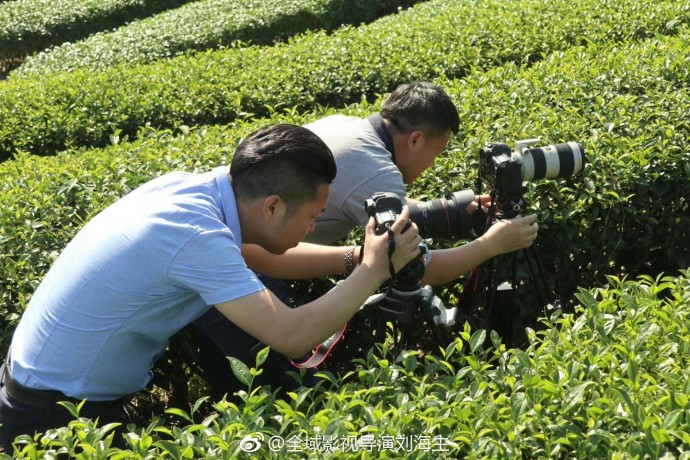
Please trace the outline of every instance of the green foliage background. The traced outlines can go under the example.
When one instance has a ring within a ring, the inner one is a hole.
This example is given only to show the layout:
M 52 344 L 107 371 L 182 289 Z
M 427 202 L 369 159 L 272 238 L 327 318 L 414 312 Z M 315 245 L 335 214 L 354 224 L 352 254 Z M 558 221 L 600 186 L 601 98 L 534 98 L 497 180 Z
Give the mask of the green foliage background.
M 260 7 L 254 11 L 270 33 L 252 40 L 265 45 L 236 42 L 218 51 L 216 38 L 207 41 L 207 49 L 140 65 L 138 58 L 68 72 L 37 64 L 0 81 L 0 246 L 0 351 L 4 354 L 19 316 L 53 260 L 81 226 L 103 208 L 147 180 L 172 170 L 201 171 L 229 161 L 240 138 L 260 126 L 283 121 L 301 124 L 334 112 L 363 116 L 375 111 L 393 86 L 414 79 L 429 79 L 444 86 L 459 106 L 462 131 L 439 162 L 414 185 L 410 194 L 433 199 L 476 184 L 478 149 L 487 142 L 541 137 L 543 144 L 577 140 L 584 144 L 591 164 L 574 180 L 533 182 L 526 197 L 540 217 L 539 250 L 567 308 L 538 324 L 539 306 L 525 312 L 526 346 L 508 349 L 498 336 L 459 327 L 457 341 L 442 351 L 430 344 L 398 355 L 381 346 L 370 349 L 365 329 L 351 331 L 347 348 L 336 358 L 350 365 L 325 367 L 321 387 L 295 392 L 288 401 L 277 400 L 271 389 L 251 387 L 252 370 L 234 366 L 249 388 L 240 405 L 196 399 L 206 391 L 195 375 L 194 354 L 182 340 L 158 370 L 155 386 L 138 396 L 133 409 L 142 421 L 153 412 L 166 417 L 131 427 L 128 452 L 110 448 L 109 431 L 85 420 L 21 443 L 15 457 L 34 458 L 59 452 L 96 458 L 182 457 L 249 458 L 238 446 L 245 435 L 312 437 L 335 436 L 414 437 L 418 449 L 342 451 L 258 452 L 260 458 L 513 458 L 686 458 L 690 446 L 687 375 L 690 214 L 687 189 L 690 183 L 689 114 L 690 1 L 434 0 L 426 2 L 366 2 L 380 19 L 364 25 L 338 2 L 322 2 L 326 17 L 353 24 L 329 31 L 307 30 L 316 26 L 300 16 L 265 15 Z M 297 300 L 323 292 L 335 279 L 297 285 Z M 151 22 L 173 15 L 183 28 L 185 14 L 197 1 L 149 18 Z M 270 45 L 275 27 L 288 22 L 297 34 Z M 448 440 L 445 451 L 432 452 L 418 447 L 423 440 Z M 286 11 L 302 11 L 315 1 L 286 4 Z M 100 35 L 75 43 L 73 49 L 87 49 Z M 136 22 L 117 32 L 138 34 Z M 444 299 L 452 300 L 457 288 L 449 287 Z M 0 44 L 5 56 L 15 45 Z M 71 7 L 85 6 L 90 2 L 73 0 Z M 45 33 L 60 43 L 57 33 Z

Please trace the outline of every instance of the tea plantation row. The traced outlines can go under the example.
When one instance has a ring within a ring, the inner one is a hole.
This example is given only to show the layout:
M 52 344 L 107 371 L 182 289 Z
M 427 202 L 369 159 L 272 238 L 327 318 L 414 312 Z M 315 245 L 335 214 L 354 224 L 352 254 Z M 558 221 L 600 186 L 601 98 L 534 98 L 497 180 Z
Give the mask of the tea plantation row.
M 473 186 L 477 171 L 475 152 L 487 141 L 543 136 L 543 143 L 579 140 L 587 147 L 591 164 L 585 174 L 568 183 L 548 181 L 534 183 L 527 197 L 539 211 L 543 251 L 565 297 L 578 287 L 605 281 L 603 275 L 668 271 L 689 265 L 688 247 L 690 219 L 687 191 L 690 174 L 687 147 L 689 130 L 683 114 L 690 113 L 686 60 L 690 49 L 690 34 L 686 29 L 677 37 L 661 37 L 634 44 L 573 49 L 555 54 L 527 69 L 509 65 L 459 80 L 441 82 L 459 103 L 463 137 L 451 146 L 451 155 L 428 172 L 412 193 L 441 196 L 460 188 Z M 1 306 L 17 310 L 0 312 L 0 316 L 19 312 L 55 256 L 86 219 L 144 180 L 171 169 L 204 169 L 226 161 L 238 139 L 257 123 L 248 121 L 233 128 L 218 127 L 195 130 L 179 138 L 170 137 L 170 131 L 141 130 L 142 141 L 119 144 L 103 150 L 77 150 L 46 158 L 23 155 L 0 166 L 2 208 L 0 212 L 0 260 Z M 373 111 L 377 108 L 365 104 L 347 109 L 359 113 Z M 293 115 L 286 119 L 300 124 L 314 117 Z M 268 124 L 289 116 L 275 116 Z
M 367 26 L 340 29 L 332 34 L 310 33 L 277 47 L 252 47 L 185 56 L 133 68 L 117 67 L 99 72 L 84 70 L 33 78 L 11 79 L 0 86 L 0 161 L 21 150 L 46 156 L 73 146 L 104 146 L 113 132 L 119 131 L 132 137 L 145 125 L 161 128 L 175 128 L 181 125 L 226 123 L 247 113 L 262 116 L 285 107 L 309 111 L 319 104 L 338 106 L 388 91 L 399 82 L 442 75 L 455 78 L 505 62 L 527 63 L 541 59 L 543 55 L 579 44 L 639 39 L 659 33 L 674 34 L 681 25 L 690 21 L 690 6 L 684 2 L 637 0 L 600 2 L 588 0 L 574 4 L 565 0 L 524 0 L 476 2 L 438 0 L 420 4 L 399 14 L 383 18 Z
M 112 144 L 104 148 L 72 148 L 55 156 L 38 157 L 23 153 L 0 165 L 0 314 L 0 350 L 6 349 L 14 324 L 40 279 L 68 240 L 94 214 L 141 183 L 170 170 L 203 170 L 228 162 L 239 139 L 260 125 L 285 121 L 301 124 L 333 111 L 364 115 L 376 110 L 381 98 L 370 104 L 363 96 L 385 92 L 391 85 L 412 78 L 433 78 L 446 88 L 460 109 L 462 132 L 439 162 L 412 188 L 412 194 L 434 198 L 475 184 L 478 149 L 486 142 L 541 136 L 544 143 L 578 140 L 585 145 L 591 162 L 584 174 L 568 181 L 540 181 L 532 183 L 526 199 L 540 214 L 540 250 L 562 294 L 571 298 L 576 286 L 609 286 L 577 293 L 577 313 L 554 316 L 524 350 L 508 350 L 493 336 L 493 350 L 484 349 L 485 335 L 464 330 L 456 342 L 441 353 L 370 354 L 354 362 L 362 367 L 342 377 L 323 372 L 325 392 L 303 389 L 286 401 L 276 400 L 269 389 L 249 389 L 241 407 L 222 401 L 209 413 L 200 399 L 188 415 L 179 407 L 169 409 L 166 419 L 133 430 L 128 436 L 130 451 L 111 450 L 107 427 L 96 430 L 92 421 L 83 420 L 23 443 L 17 458 L 42 458 L 60 453 L 77 458 L 488 458 L 688 458 L 690 424 L 688 375 L 690 272 L 675 278 L 646 277 L 625 283 L 618 278 L 689 267 L 690 215 L 687 192 L 690 176 L 688 70 L 690 47 L 687 2 L 670 2 L 659 8 L 647 2 L 493 2 L 453 3 L 435 1 L 357 29 L 309 34 L 274 48 L 251 47 L 178 58 L 179 74 L 162 64 L 94 73 L 61 74 L 44 80 L 47 85 L 72 85 L 72 91 L 49 103 L 61 106 L 51 114 L 37 97 L 32 100 L 42 123 L 57 115 L 56 128 L 67 127 L 61 146 L 78 145 L 74 132 L 90 133 L 83 144 Z M 72 131 L 85 99 L 96 95 L 97 81 L 108 92 L 81 123 L 103 110 L 124 121 L 135 101 L 155 100 L 159 95 L 144 83 L 160 73 L 178 86 L 164 86 L 156 109 L 167 114 L 151 127 L 142 114 L 131 125 L 112 123 L 95 143 L 94 124 Z M 234 106 L 217 104 L 215 118 L 208 118 L 204 92 L 190 89 L 203 82 L 216 99 L 229 87 L 236 91 Z M 240 439 L 259 436 L 294 440 L 273 452 L 265 443 L 258 452 L 247 454 L 240 449 Z M 235 86 L 215 66 L 244 64 L 240 56 L 256 56 L 241 69 L 254 78 Z M 366 434 L 381 442 L 370 449 L 349 450 L 344 440 Z M 0 85 L 9 97 L 9 88 L 42 88 L 37 78 L 18 79 Z M 376 32 L 385 52 L 364 45 Z M 330 436 L 340 447 L 324 452 L 323 436 Z M 429 24 L 412 26 L 414 19 L 437 13 Z M 281 76 L 291 96 L 281 103 Z M 299 52 L 305 61 L 287 59 L 288 51 Z M 200 122 L 230 121 L 229 125 L 200 126 Z M 398 57 L 395 45 L 416 52 Z M 453 33 L 433 29 L 448 26 L 452 14 Z M 240 375 L 250 384 L 250 373 L 239 366 Z M 555 22 L 567 16 L 572 13 L 574 24 Z M 472 59 L 459 59 L 463 50 L 474 53 Z M 254 120 L 244 109 L 268 117 Z M 299 86 L 313 93 L 302 100 Z M 16 130 L 34 130 L 30 125 L 16 124 Z M 19 149 L 32 150 L 33 139 Z M 371 77 L 358 87 L 362 74 Z M 190 72 L 197 64 L 205 72 Z
M 0 3 L 0 59 L 5 59 L 9 57 L 22 56 L 68 41 L 78 40 L 90 34 L 160 12 L 170 8 L 176 8 L 190 0 L 53 0 L 49 1 L 39 0 L 14 0 Z
M 677 278 L 645 278 L 633 283 L 609 278 L 610 288 L 579 292 L 582 305 L 574 315 L 554 315 L 543 332 L 530 335 L 530 345 L 524 350 L 504 348 L 496 334 L 491 336 L 492 348 L 484 349 L 484 331 L 471 334 L 467 329 L 443 352 L 430 356 L 411 351 L 394 357 L 382 347 L 357 360 L 362 369 L 340 377 L 322 371 L 322 381 L 315 389 L 305 388 L 291 394 L 288 400 L 276 399 L 267 387 L 253 388 L 249 369 L 237 367 L 249 386 L 240 406 L 224 401 L 213 404 L 213 411 L 205 416 L 199 411 L 200 399 L 189 412 L 171 407 L 165 417 L 142 427 L 130 426 L 125 450 L 112 448 L 111 427 L 97 427 L 93 420 L 80 419 L 37 438 L 23 437 L 14 456 L 0 454 L 0 458 L 43 458 L 61 453 L 72 458 L 146 459 L 150 458 L 269 459 L 348 459 L 395 458 L 405 459 L 554 458 L 687 458 L 690 450 L 690 360 L 690 271 Z M 250 454 L 241 446 L 249 437 L 262 440 Z M 255 367 L 260 368 L 262 352 Z
M 107 30 L 75 43 L 66 43 L 29 57 L 12 75 L 16 77 L 72 70 L 79 68 L 101 69 L 125 63 L 129 65 L 145 63 L 175 56 L 191 50 L 203 50 L 225 46 L 236 46 L 238 40 L 255 44 L 269 44 L 276 40 L 280 41 L 310 29 L 330 30 L 345 24 L 357 25 L 361 22 L 367 22 L 418 2 L 419 0 L 350 1 L 346 0 L 303 0 L 277 3 L 270 0 L 246 0 L 229 2 L 225 0 L 204 0 L 189 3 L 179 8 L 128 24 L 115 30 Z

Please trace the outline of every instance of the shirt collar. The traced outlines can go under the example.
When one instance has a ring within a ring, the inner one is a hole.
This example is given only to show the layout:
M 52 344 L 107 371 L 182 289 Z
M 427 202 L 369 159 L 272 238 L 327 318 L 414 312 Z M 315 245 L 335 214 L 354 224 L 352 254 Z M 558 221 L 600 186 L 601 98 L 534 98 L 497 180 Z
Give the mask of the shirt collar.
M 220 193 L 221 209 L 223 213 L 224 222 L 232 232 L 237 242 L 241 244 L 242 238 L 236 200 L 229 174 L 229 166 L 221 166 L 214 169 L 214 177 L 219 189 Z
M 366 118 L 374 129 L 377 135 L 381 140 L 384 144 L 386 149 L 390 152 L 392 157 L 393 163 L 395 163 L 395 152 L 392 134 L 389 129 L 380 113 L 375 113 Z

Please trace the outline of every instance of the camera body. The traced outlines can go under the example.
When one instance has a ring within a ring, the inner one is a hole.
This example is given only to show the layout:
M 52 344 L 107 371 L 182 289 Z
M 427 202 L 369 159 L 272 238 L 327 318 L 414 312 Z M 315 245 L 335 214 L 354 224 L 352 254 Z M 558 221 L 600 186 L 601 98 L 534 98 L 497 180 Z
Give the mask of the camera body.
M 389 226 L 393 224 L 400 214 L 402 213 L 403 205 L 402 199 L 396 194 L 391 192 L 378 192 L 373 194 L 371 198 L 366 200 L 365 206 L 368 216 L 375 218 L 376 224 L 376 233 L 380 235 L 386 232 Z M 403 232 L 407 230 L 412 224 L 408 221 L 404 227 Z
M 490 143 L 480 150 L 480 177 L 495 195 L 497 203 L 505 211 L 509 211 L 510 203 L 518 203 L 526 191 L 526 182 L 536 180 L 570 176 L 578 174 L 583 170 L 586 163 L 585 150 L 579 142 L 571 142 L 549 145 L 542 147 L 530 147 L 540 142 L 538 138 L 517 141 L 513 151 L 507 144 L 497 143 Z M 488 170 L 488 174 L 483 174 L 481 170 Z
M 372 198 L 365 200 L 365 208 L 369 216 L 375 218 L 376 224 L 376 233 L 379 235 L 385 233 L 402 212 L 403 206 L 402 200 L 397 194 L 390 192 L 378 192 L 373 194 Z M 425 266 L 423 257 L 426 252 L 426 245 L 420 245 L 421 255 L 411 261 L 396 274 L 390 281 L 392 290 L 401 293 L 417 293 L 421 288 L 421 281 L 425 272 Z M 409 220 L 403 228 L 402 233 L 412 226 Z

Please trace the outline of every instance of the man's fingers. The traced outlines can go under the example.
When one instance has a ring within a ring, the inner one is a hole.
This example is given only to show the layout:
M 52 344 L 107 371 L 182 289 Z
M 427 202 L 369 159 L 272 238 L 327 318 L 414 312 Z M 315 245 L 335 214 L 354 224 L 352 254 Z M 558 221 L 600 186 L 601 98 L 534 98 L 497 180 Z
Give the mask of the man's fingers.
M 409 220 L 409 208 L 406 206 L 404 206 L 401 213 L 396 220 L 391 226 L 392 230 L 397 233 L 400 233 Z
M 528 225 L 530 225 L 536 222 L 537 220 L 537 214 L 532 214 L 522 218 L 523 222 L 524 222 Z

